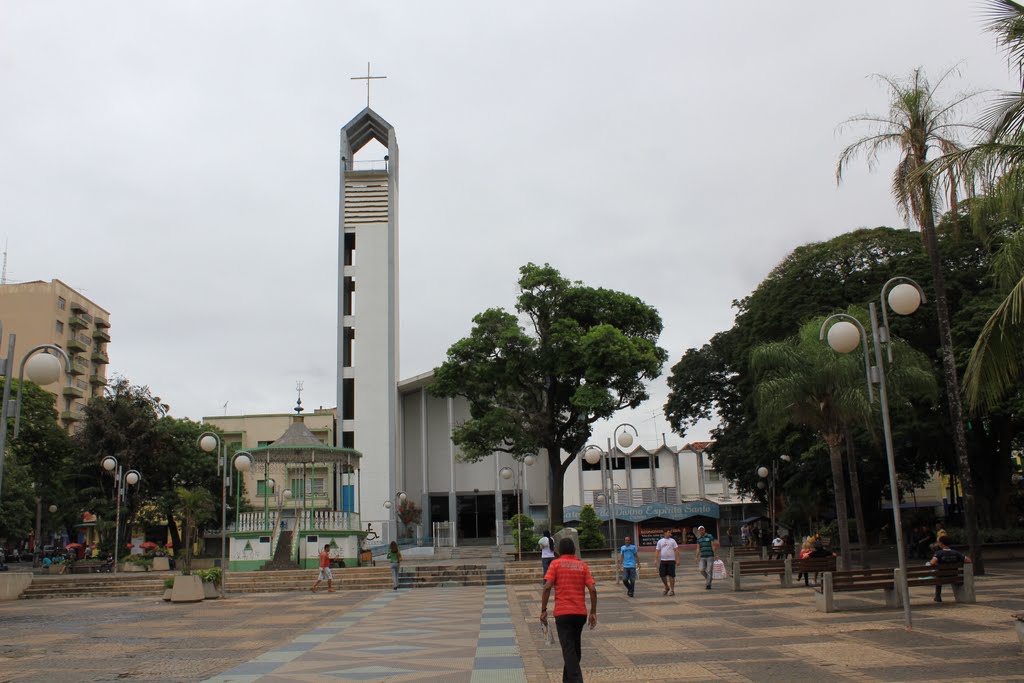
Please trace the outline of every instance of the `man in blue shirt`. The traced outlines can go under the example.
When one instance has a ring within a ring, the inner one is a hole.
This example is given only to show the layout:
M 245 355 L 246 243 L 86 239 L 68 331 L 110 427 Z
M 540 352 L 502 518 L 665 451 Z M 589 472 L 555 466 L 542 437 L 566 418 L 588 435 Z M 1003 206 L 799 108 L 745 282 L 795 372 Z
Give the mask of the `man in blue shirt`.
M 706 581 L 706 589 L 711 589 L 713 574 L 713 563 L 716 558 L 716 552 L 717 544 L 713 535 L 706 532 L 705 527 L 699 526 L 697 530 L 697 559 L 700 570 Z
M 631 543 L 631 538 L 627 535 L 624 540 L 626 542 L 620 548 L 620 567 L 622 571 L 622 581 L 627 590 L 627 595 L 634 598 L 634 591 L 637 578 L 638 559 L 637 554 L 637 546 Z

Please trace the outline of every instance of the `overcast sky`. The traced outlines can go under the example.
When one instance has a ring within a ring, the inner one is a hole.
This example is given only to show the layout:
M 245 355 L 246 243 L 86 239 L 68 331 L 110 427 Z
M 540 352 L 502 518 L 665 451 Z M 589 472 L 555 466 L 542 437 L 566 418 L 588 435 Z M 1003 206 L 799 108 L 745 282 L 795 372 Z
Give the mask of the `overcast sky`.
M 0 238 L 9 238 L 9 281 L 62 279 L 111 312 L 110 371 L 151 387 L 181 418 L 233 413 L 286 412 L 294 403 L 294 381 L 304 379 L 306 407 L 334 406 L 337 251 L 338 129 L 365 106 L 365 86 L 349 79 L 372 69 L 388 78 L 373 85 L 371 106 L 395 127 L 401 151 L 400 208 L 401 378 L 431 370 L 485 307 L 513 305 L 519 265 L 549 262 L 570 278 L 635 294 L 661 311 L 670 365 L 733 322 L 732 301 L 747 295 L 792 248 L 864 226 L 901 225 L 888 193 L 889 158 L 874 175 L 857 165 L 838 189 L 833 176 L 837 154 L 855 135 L 835 132 L 837 124 L 855 113 L 886 111 L 886 93 L 868 74 L 905 74 L 920 64 L 935 76 L 959 62 L 961 74 L 948 91 L 1013 87 L 1005 60 L 981 25 L 981 2 L 958 0 L 824 2 L 421 2 L 47 2 L 0 0 Z M 643 409 L 624 414 L 650 446 L 666 431 L 664 377 Z M 711 425 L 701 425 L 672 444 L 706 438 Z M 602 445 L 610 424 L 594 432 Z

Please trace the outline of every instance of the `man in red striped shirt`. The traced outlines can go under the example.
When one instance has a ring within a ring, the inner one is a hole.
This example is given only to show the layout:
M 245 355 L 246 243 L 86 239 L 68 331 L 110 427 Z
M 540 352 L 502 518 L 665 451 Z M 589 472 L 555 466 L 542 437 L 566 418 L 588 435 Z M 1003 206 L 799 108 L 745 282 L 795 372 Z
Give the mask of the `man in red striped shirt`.
M 583 683 L 581 667 L 581 635 L 584 624 L 589 623 L 592 630 L 596 625 L 597 594 L 594 580 L 587 565 L 575 557 L 575 544 L 571 538 L 563 538 L 558 544 L 559 557 L 551 563 L 546 574 L 542 595 L 542 609 L 539 621 L 546 625 L 548 621 L 547 606 L 552 588 L 556 586 L 554 615 L 558 634 L 563 654 L 563 683 Z M 589 620 L 586 606 L 584 588 L 589 589 L 590 597 Z

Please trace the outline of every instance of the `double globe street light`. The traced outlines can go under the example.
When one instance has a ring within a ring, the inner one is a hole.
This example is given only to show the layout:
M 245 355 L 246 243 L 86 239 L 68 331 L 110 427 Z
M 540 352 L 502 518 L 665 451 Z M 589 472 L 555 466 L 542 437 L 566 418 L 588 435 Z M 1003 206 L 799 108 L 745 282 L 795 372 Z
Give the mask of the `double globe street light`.
M 136 469 L 131 469 L 125 472 L 115 457 L 107 456 L 102 459 L 100 464 L 103 469 L 114 477 L 115 481 L 116 508 L 115 525 L 114 561 L 113 572 L 117 574 L 119 561 L 120 525 L 120 515 L 121 503 L 126 499 L 126 486 L 136 486 L 141 480 L 141 475 Z
M 232 477 L 227 458 L 227 444 L 223 442 L 219 434 L 212 432 L 205 432 L 198 437 L 198 445 L 206 453 L 217 452 L 217 472 L 221 480 L 222 513 L 221 518 L 221 570 L 226 576 L 227 568 L 226 509 L 226 501 L 230 494 L 232 483 Z M 224 594 L 226 581 L 222 578 L 220 583 L 222 598 Z
M 522 489 L 524 473 L 524 466 L 531 466 L 537 461 L 534 455 L 526 455 L 523 459 L 518 461 L 518 471 L 508 466 L 502 467 L 499 471 L 499 476 L 506 480 L 515 479 L 513 483 L 517 497 L 517 524 L 518 536 L 517 540 L 518 554 L 518 561 L 522 562 Z M 496 531 L 496 535 L 500 538 L 503 534 Z
M 829 316 L 822 324 L 818 339 L 826 340 L 831 348 L 840 353 L 850 353 L 860 345 L 863 350 L 869 401 L 874 402 L 873 386 L 878 385 L 890 486 L 899 567 L 897 584 L 904 609 L 905 625 L 907 629 L 912 629 L 912 622 L 906 571 L 907 566 L 893 448 L 885 370 L 882 354 L 882 344 L 886 347 L 887 362 L 892 364 L 893 358 L 887 309 L 891 308 L 894 313 L 901 315 L 911 315 L 927 300 L 919 284 L 907 277 L 894 277 L 883 285 L 879 296 L 882 312 L 882 324 L 878 323 L 878 314 L 875 302 L 869 303 L 869 312 L 874 360 L 874 366 L 871 362 L 866 330 L 856 317 L 842 313 Z
M 408 496 L 405 491 L 398 491 L 394 496 L 394 502 L 391 500 L 384 500 L 382 506 L 389 511 L 389 523 L 393 531 L 395 537 L 389 540 L 397 540 L 398 536 L 398 523 L 399 519 L 398 514 L 401 504 L 407 500 Z
M 613 437 L 607 439 L 607 452 L 596 445 L 591 444 L 584 447 L 583 458 L 588 464 L 593 465 L 601 464 L 602 487 L 604 492 L 605 500 L 609 502 L 609 513 L 611 518 L 612 544 L 613 553 L 618 540 L 617 531 L 615 502 L 615 492 L 617 487 L 614 481 L 614 462 L 612 454 L 612 445 L 613 439 L 618 448 L 618 452 L 624 454 L 623 449 L 629 448 L 634 443 L 634 437 L 639 438 L 638 430 L 632 425 L 627 422 L 614 427 Z M 616 582 L 619 582 L 619 568 L 616 562 Z M 632 435 L 625 428 L 632 429 Z

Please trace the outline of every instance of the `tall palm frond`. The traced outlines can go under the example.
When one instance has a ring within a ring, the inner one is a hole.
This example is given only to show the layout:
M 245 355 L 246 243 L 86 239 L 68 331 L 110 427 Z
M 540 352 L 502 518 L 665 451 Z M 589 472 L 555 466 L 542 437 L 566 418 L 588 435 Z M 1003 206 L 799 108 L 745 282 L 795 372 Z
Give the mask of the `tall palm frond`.
M 993 260 L 993 269 L 1000 287 L 1010 291 L 986 322 L 972 350 L 964 376 L 965 392 L 969 408 L 976 412 L 991 409 L 1008 392 L 1015 386 L 1024 368 L 1024 232 L 1016 232 L 1005 241 Z

